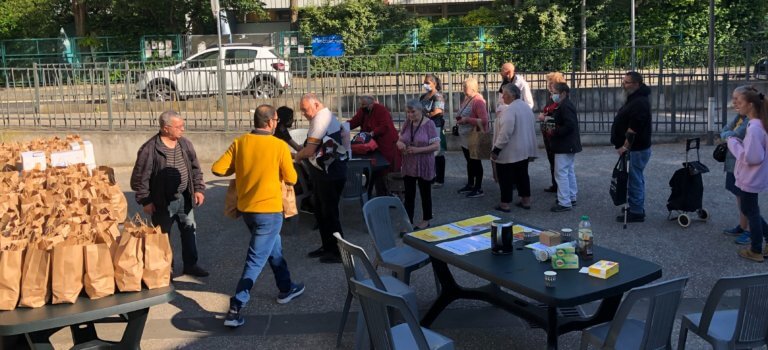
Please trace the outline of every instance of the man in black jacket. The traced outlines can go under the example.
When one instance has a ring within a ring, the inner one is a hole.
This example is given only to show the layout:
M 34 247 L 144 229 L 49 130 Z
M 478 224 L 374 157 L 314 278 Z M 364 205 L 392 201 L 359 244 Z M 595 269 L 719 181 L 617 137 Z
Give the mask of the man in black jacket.
M 176 111 L 165 111 L 159 117 L 160 131 L 140 147 L 131 178 L 131 187 L 135 192 L 136 201 L 142 206 L 145 213 L 151 216 L 153 225 L 160 226 L 164 233 L 170 233 L 174 221 L 176 221 L 181 234 L 183 269 L 184 274 L 205 278 L 209 273 L 197 264 L 198 258 L 196 242 L 196 224 L 192 208 L 203 204 L 205 186 L 201 169 L 194 149 L 191 142 L 182 136 L 184 131 L 184 120 Z
M 557 184 L 557 204 L 551 208 L 551 212 L 562 212 L 571 210 L 576 203 L 578 191 L 574 166 L 575 154 L 582 151 L 578 121 L 575 107 L 569 98 L 570 89 L 566 83 L 557 83 L 553 85 L 554 91 L 551 97 L 553 101 L 558 104 L 552 115 L 555 125 L 551 132 L 550 139 L 550 150 L 554 153 L 555 177 Z
M 643 172 L 651 156 L 651 110 L 649 98 L 650 88 L 643 83 L 642 77 L 638 72 L 627 72 L 623 79 L 623 88 L 627 97 L 625 104 L 619 109 L 612 125 L 611 142 L 615 147 L 619 155 L 629 152 L 628 202 L 629 210 L 627 217 L 627 222 L 643 222 L 645 218 L 644 201 L 645 182 Z M 623 222 L 624 216 L 620 215 L 615 219 L 619 222 Z

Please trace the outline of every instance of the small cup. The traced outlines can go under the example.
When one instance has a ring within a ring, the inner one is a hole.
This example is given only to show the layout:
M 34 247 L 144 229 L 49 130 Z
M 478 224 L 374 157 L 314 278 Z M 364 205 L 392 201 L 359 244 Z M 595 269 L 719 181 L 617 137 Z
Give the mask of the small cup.
M 534 238 L 535 236 L 531 228 L 525 228 L 523 232 L 523 238 L 525 245 L 530 244 L 534 242 Z
M 545 271 L 544 274 L 544 278 L 545 286 L 549 288 L 551 288 L 555 287 L 555 285 L 557 274 L 555 271 Z
M 569 228 L 563 228 L 560 230 L 561 238 L 561 242 L 564 243 L 569 242 L 573 240 L 573 230 Z

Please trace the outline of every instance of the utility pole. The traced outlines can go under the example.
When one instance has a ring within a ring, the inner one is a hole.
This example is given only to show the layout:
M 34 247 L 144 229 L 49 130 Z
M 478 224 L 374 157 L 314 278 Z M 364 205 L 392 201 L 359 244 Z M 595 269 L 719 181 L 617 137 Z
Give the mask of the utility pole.
M 581 3 L 581 54 L 580 58 L 581 68 L 581 72 L 587 72 L 587 39 L 586 16 L 586 0 L 582 0 Z
M 707 145 L 713 145 L 714 141 L 714 130 L 715 108 L 715 59 L 714 55 L 715 37 L 715 5 L 714 0 L 709 0 L 709 36 L 708 59 L 708 88 L 709 92 L 708 103 L 707 126 L 708 134 Z
M 631 0 L 631 70 L 634 71 L 637 69 L 636 62 L 636 51 L 635 42 L 636 44 L 635 35 L 635 0 Z

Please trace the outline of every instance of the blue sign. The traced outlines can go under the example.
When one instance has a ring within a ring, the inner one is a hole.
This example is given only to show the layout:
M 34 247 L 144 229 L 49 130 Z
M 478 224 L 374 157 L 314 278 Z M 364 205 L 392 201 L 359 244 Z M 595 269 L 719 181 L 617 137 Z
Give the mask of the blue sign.
M 322 57 L 336 57 L 343 56 L 345 51 L 341 35 L 334 34 L 336 35 L 314 36 L 312 38 L 312 48 L 313 56 Z

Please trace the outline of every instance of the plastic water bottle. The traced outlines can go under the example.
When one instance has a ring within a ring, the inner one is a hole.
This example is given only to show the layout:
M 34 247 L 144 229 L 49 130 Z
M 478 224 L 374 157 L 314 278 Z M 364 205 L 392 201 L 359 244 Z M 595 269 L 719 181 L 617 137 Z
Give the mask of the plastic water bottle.
M 578 241 L 577 251 L 579 255 L 582 259 L 588 260 L 593 258 L 593 235 L 592 228 L 590 220 L 588 216 L 584 215 L 581 219 L 578 230 Z

